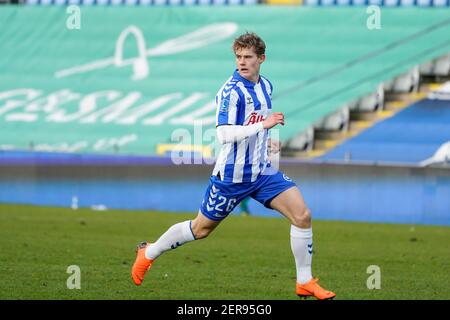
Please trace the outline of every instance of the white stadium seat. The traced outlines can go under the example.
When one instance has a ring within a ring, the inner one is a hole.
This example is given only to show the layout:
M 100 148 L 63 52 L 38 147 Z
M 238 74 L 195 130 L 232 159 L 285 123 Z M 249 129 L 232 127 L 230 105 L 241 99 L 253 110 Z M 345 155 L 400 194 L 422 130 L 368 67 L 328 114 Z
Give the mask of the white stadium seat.
M 363 112 L 371 112 L 384 109 L 384 89 L 383 85 L 379 85 L 376 91 L 353 102 L 349 104 L 350 111 Z
M 415 92 L 419 89 L 420 80 L 419 67 L 417 66 L 407 72 L 384 84 L 384 89 L 386 92 L 397 93 L 402 93 Z
M 446 76 L 450 75 L 450 54 L 443 56 L 433 60 L 433 61 L 425 63 L 420 66 L 420 73 L 421 75 L 432 76 Z
M 348 105 L 342 108 L 318 121 L 314 126 L 314 128 L 319 130 L 342 131 L 347 131 L 349 126 L 350 116 L 350 111 Z
M 289 148 L 289 149 L 305 151 L 312 150 L 314 143 L 314 129 L 311 125 L 308 129 L 289 140 L 285 146 Z

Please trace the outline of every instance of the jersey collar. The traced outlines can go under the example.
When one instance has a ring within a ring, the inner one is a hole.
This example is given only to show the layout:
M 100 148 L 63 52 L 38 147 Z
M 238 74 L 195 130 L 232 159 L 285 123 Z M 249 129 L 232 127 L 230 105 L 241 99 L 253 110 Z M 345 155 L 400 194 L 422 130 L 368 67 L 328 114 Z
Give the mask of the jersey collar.
M 233 78 L 238 80 L 239 81 L 243 82 L 245 86 L 252 87 L 254 87 L 257 83 L 254 83 L 239 75 L 238 69 L 235 69 L 233 76 Z M 259 83 L 261 79 L 261 76 L 259 76 L 258 83 Z

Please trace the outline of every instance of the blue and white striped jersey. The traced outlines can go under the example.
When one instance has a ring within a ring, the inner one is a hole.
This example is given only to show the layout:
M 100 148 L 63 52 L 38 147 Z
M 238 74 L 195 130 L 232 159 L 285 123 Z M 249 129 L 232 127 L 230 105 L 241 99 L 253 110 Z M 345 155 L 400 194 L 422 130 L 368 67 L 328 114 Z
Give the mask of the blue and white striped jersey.
M 227 125 L 239 125 L 244 126 L 254 124 L 262 121 L 270 115 L 272 107 L 271 103 L 272 89 L 272 85 L 269 80 L 262 76 L 256 84 L 240 76 L 237 70 L 233 74 L 225 83 L 218 92 L 216 96 L 216 126 Z M 221 180 L 225 182 L 239 183 L 246 182 L 254 182 L 257 178 L 266 168 L 270 166 L 268 154 L 268 130 L 266 129 L 253 136 L 238 142 L 224 144 L 217 158 L 216 164 L 213 171 L 213 175 L 220 173 Z

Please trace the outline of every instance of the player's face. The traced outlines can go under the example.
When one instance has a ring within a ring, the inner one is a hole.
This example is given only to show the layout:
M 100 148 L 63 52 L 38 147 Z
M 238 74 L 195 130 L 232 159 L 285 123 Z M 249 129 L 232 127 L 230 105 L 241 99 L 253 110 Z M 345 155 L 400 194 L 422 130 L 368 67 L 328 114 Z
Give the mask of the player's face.
M 236 63 L 239 74 L 243 77 L 248 80 L 256 83 L 259 79 L 260 65 L 265 61 L 265 55 L 258 56 L 254 51 L 254 47 L 250 48 L 242 48 L 235 51 Z

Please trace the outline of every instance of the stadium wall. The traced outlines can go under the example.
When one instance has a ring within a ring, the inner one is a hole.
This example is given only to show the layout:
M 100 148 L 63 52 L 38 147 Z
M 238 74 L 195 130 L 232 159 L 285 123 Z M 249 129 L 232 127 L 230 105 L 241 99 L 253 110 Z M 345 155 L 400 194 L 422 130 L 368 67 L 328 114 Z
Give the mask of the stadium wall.
M 116 209 L 139 210 L 156 210 L 176 212 L 197 212 L 205 190 L 212 167 L 208 165 L 188 165 L 178 166 L 171 164 L 170 159 L 162 160 L 148 158 L 146 161 L 129 165 L 118 163 L 103 164 L 92 162 L 81 164 L 23 164 L 3 163 L 0 167 L 0 203 L 13 203 L 80 208 L 85 207 L 97 210 Z M 327 163 L 317 164 L 294 161 L 283 161 L 280 168 L 298 183 L 307 203 L 316 219 L 416 224 L 450 225 L 450 170 L 445 168 L 390 166 L 344 165 Z M 251 213 L 255 215 L 279 217 L 277 213 L 251 200 L 248 205 Z M 237 207 L 233 214 L 240 214 Z

